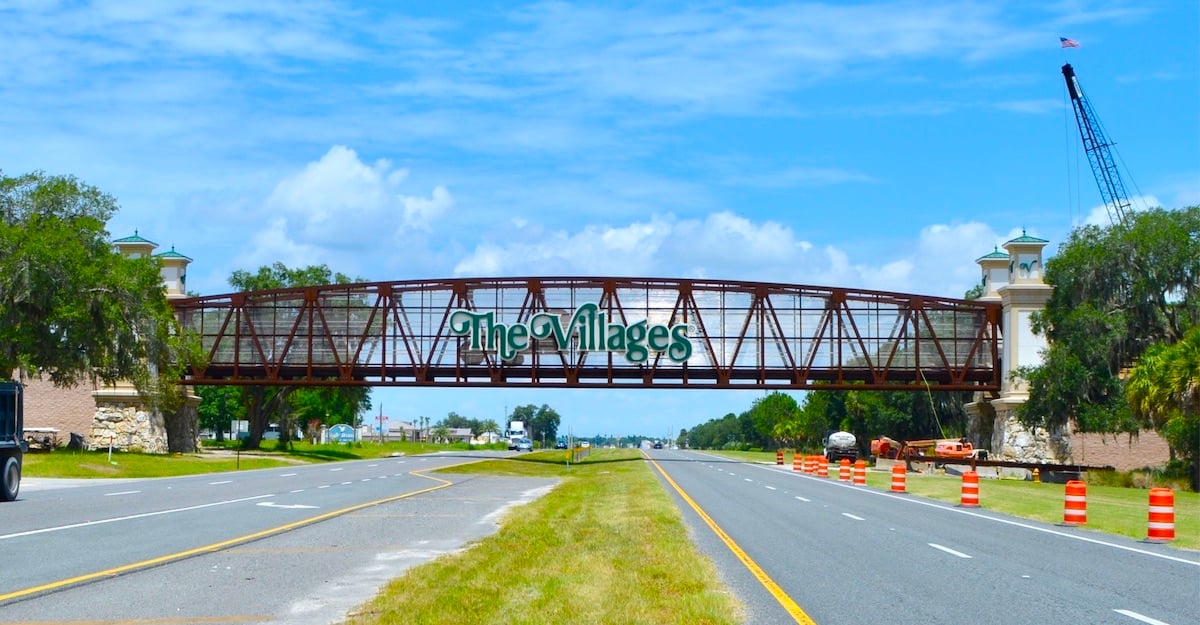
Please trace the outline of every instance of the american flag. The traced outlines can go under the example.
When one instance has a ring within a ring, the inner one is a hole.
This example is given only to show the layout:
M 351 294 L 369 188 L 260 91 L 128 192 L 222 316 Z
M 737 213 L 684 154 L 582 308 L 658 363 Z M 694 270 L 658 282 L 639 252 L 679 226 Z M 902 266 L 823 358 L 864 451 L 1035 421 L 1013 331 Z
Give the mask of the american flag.
M 1064 37 L 1060 37 L 1061 48 L 1077 48 L 1081 45 L 1076 41 L 1072 39 Z

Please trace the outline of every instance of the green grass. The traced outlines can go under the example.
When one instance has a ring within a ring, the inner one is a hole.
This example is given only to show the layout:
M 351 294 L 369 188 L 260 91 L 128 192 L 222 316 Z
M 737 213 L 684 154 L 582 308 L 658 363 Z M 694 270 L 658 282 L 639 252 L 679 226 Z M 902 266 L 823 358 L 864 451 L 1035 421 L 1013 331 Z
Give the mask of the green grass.
M 49 453 L 31 453 L 24 456 L 23 475 L 27 477 L 72 478 L 135 478 L 171 476 L 278 467 L 299 463 L 314 463 L 386 457 L 396 454 L 418 454 L 453 449 L 470 449 L 465 445 L 393 442 L 382 445 L 370 442 L 317 445 L 296 441 L 288 451 L 273 441 L 265 441 L 262 449 L 237 452 L 235 444 L 229 441 L 224 445 L 206 444 L 200 453 L 164 455 L 114 452 L 110 464 L 107 451 L 71 451 L 60 448 Z
M 636 450 L 596 450 L 584 461 L 566 468 L 562 452 L 539 452 L 510 459 L 480 462 L 453 468 L 448 472 L 553 477 L 563 480 L 548 495 L 508 513 L 499 532 L 465 551 L 417 567 L 389 585 L 375 600 L 361 607 L 347 623 L 361 625 L 380 623 L 450 624 L 466 623 L 593 624 L 708 624 L 741 622 L 740 607 L 718 580 L 714 567 L 694 549 L 676 507 Z
M 24 456 L 22 471 L 24 477 L 81 478 L 138 478 L 186 475 L 231 471 L 237 469 L 257 469 L 277 467 L 293 464 L 284 458 L 261 457 L 244 455 L 240 459 L 230 456 L 200 455 L 196 454 L 176 455 L 159 455 L 113 452 L 111 464 L 107 452 L 61 451 L 43 454 L 28 454 Z

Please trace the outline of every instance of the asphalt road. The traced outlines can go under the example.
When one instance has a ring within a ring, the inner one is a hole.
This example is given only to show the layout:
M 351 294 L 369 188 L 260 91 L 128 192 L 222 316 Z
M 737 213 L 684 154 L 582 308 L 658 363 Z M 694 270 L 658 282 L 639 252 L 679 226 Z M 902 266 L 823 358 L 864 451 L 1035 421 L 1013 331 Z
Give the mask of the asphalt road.
M 747 624 L 814 623 L 825 625 L 876 623 L 918 623 L 922 625 L 955 625 L 986 623 L 1045 625 L 1149 624 L 1194 625 L 1200 622 L 1200 554 L 1088 531 L 1042 523 L 839 482 L 797 474 L 789 467 L 741 463 L 696 452 L 658 449 L 647 453 L 670 479 L 660 478 L 676 499 L 697 543 L 716 563 L 726 581 L 747 606 Z M 789 604 L 799 609 L 799 615 L 786 609 Z
M 443 454 L 172 478 L 94 482 L 26 480 L 18 501 L 0 506 L 0 552 L 6 561 L 0 568 L 0 622 L 83 622 L 226 623 L 277 622 L 302 624 L 335 622 L 409 567 L 456 550 L 495 531 L 503 511 L 547 492 L 555 482 L 544 479 L 472 476 L 436 477 L 420 471 L 477 459 L 483 454 Z

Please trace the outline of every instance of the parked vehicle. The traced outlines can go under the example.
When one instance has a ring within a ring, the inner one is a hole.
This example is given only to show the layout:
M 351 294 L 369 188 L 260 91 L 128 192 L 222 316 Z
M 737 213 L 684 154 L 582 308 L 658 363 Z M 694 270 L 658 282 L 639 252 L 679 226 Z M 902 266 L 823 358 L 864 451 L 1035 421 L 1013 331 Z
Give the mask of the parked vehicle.
M 13 501 L 18 497 L 22 468 L 23 456 L 29 449 L 23 437 L 23 385 L 18 382 L 0 382 L 0 501 Z

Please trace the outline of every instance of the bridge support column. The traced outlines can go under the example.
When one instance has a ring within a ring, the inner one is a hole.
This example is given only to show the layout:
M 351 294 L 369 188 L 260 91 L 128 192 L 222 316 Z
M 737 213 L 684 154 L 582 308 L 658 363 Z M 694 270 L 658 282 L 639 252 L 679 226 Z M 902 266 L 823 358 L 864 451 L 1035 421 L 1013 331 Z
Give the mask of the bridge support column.
M 112 448 L 120 451 L 159 454 L 172 452 L 195 452 L 198 448 L 198 416 L 197 409 L 200 399 L 181 388 L 186 393 L 182 406 L 168 419 L 161 412 L 149 410 L 134 387 L 128 383 L 120 383 L 92 392 L 96 407 L 89 433 L 85 440 L 87 448 L 96 450 Z

